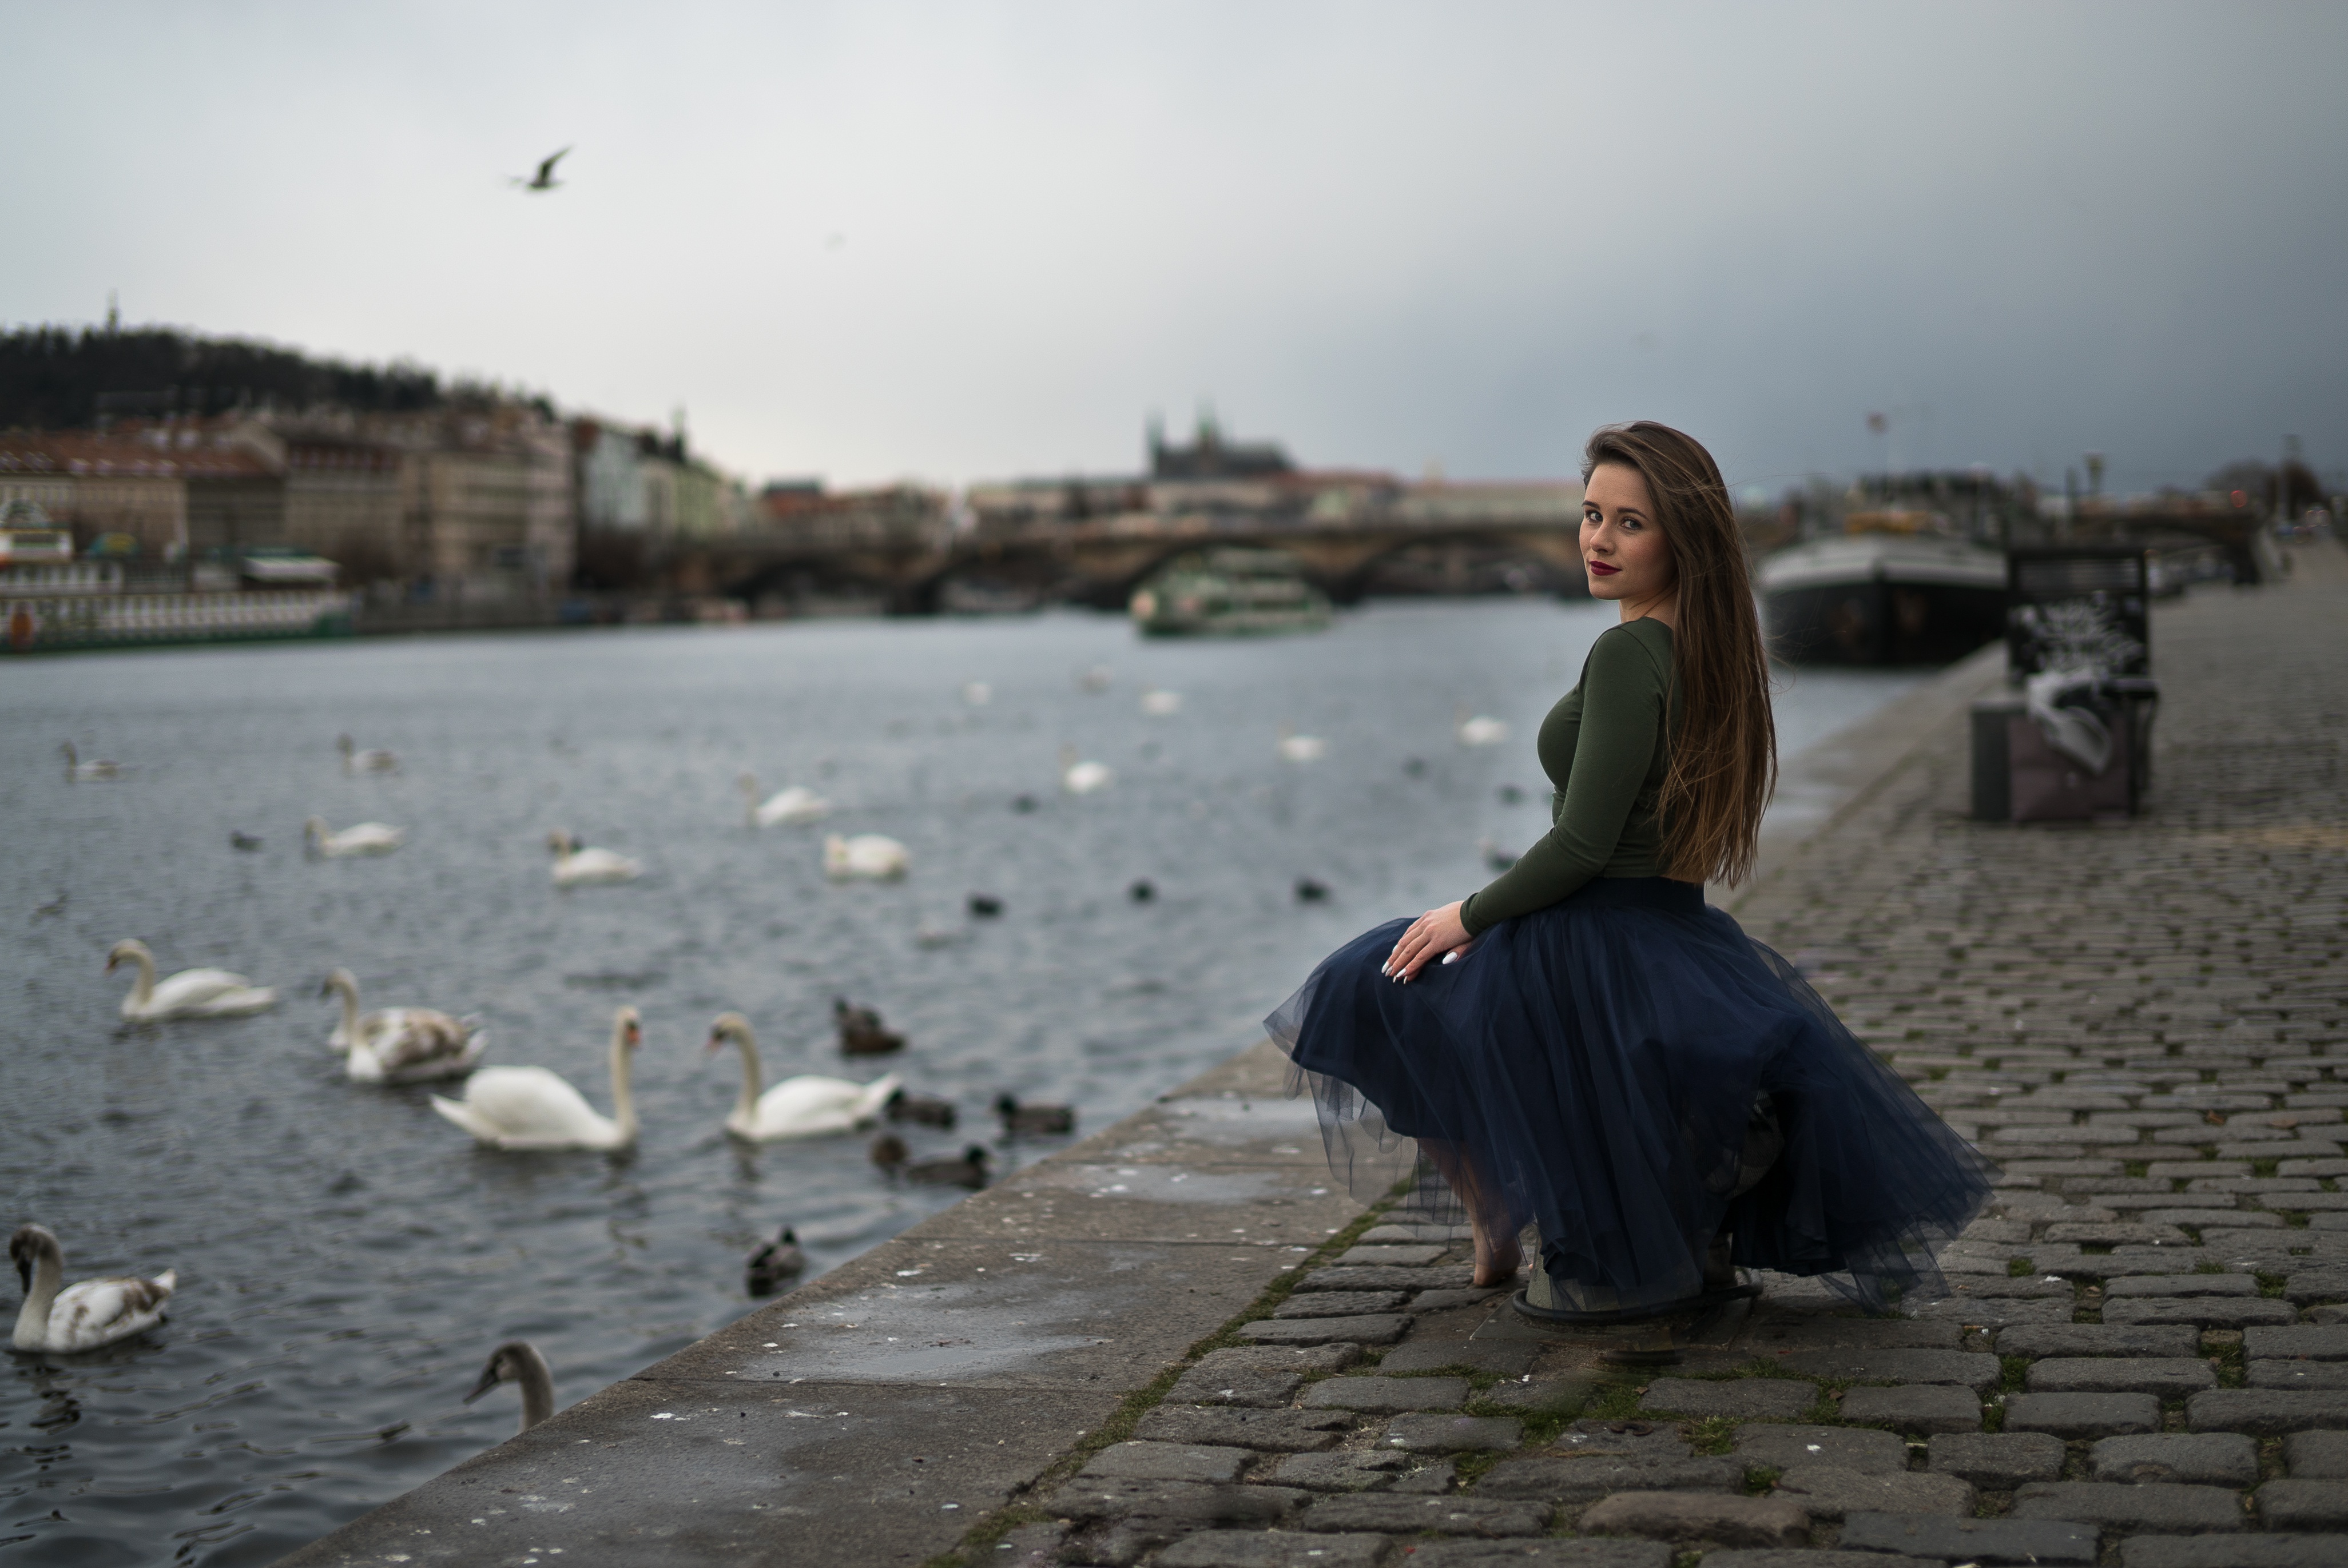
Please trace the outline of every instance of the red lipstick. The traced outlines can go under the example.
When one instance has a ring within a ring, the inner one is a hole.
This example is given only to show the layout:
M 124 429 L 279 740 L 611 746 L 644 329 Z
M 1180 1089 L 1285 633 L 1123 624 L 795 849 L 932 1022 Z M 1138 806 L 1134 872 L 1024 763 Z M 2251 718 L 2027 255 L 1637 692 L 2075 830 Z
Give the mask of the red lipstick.
M 1590 573 L 1594 576 L 1608 577 L 1618 574 L 1622 569 L 1594 559 L 1586 563 Z

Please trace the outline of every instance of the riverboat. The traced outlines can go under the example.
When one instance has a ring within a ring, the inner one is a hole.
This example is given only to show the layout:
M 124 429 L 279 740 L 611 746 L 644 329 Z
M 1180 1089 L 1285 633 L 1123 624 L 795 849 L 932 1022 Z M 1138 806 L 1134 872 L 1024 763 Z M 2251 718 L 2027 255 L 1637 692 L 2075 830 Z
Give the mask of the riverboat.
M 26 537 L 36 530 L 0 531 L 0 650 L 10 653 L 348 635 L 353 628 L 353 595 L 332 588 L 333 562 L 278 551 L 245 566 L 209 563 L 142 569 L 117 560 L 76 560 L 67 535 L 57 540 Z
M 1226 548 L 1183 555 L 1157 571 L 1131 597 L 1128 609 L 1140 631 L 1150 636 L 1246 636 L 1318 630 L 1329 625 L 1333 610 L 1328 598 L 1301 576 L 1292 559 L 1277 551 Z
M 2007 567 L 2004 554 L 1959 537 L 1940 514 L 1890 511 L 1850 514 L 1845 535 L 1797 545 L 1762 559 L 1756 576 L 1774 652 L 1797 662 L 1888 665 L 1946 663 L 1962 658 L 2005 633 Z

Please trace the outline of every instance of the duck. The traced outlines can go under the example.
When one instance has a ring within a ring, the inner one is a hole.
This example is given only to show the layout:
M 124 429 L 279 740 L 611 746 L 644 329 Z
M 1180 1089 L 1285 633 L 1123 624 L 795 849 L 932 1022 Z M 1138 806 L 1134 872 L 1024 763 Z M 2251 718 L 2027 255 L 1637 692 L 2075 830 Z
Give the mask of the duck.
M 901 1089 L 890 1096 L 884 1106 L 886 1117 L 891 1123 L 911 1122 L 947 1129 L 954 1128 L 958 1119 L 958 1109 L 953 1102 L 936 1097 L 919 1094 Z
M 315 815 L 304 819 L 305 848 L 312 854 L 324 857 L 372 856 L 389 854 L 404 845 L 406 830 L 376 822 L 364 822 L 337 832 L 330 830 L 325 819 Z
M 1129 901 L 1138 904 L 1149 903 L 1155 899 L 1158 892 L 1153 883 L 1145 877 L 1131 882 L 1127 891 Z
M 1327 749 L 1323 738 L 1295 733 L 1292 724 L 1284 722 L 1279 726 L 1277 744 L 1278 753 L 1283 760 L 1297 764 L 1313 763 L 1323 759 Z
M 902 877 L 910 868 L 911 854 L 901 843 L 878 834 L 864 834 L 847 838 L 838 835 L 827 835 L 824 845 L 824 872 L 832 880 L 867 879 L 888 880 Z
M 638 1134 L 638 1121 L 630 1089 L 630 1054 L 641 1046 L 641 1020 L 635 1007 L 624 1005 L 614 1010 L 610 1054 L 614 1116 L 608 1119 L 594 1112 L 579 1091 L 561 1077 L 541 1067 L 492 1067 L 477 1071 L 468 1081 L 462 1102 L 432 1096 L 434 1111 L 472 1135 L 482 1145 L 507 1151 L 617 1150 L 632 1146 Z
M 1331 893 L 1327 886 L 1311 877 L 1299 877 L 1293 886 L 1294 897 L 1301 902 L 1314 903 L 1325 901 Z
M 988 1165 L 992 1158 L 984 1147 L 973 1143 L 959 1156 L 910 1162 L 906 1144 L 893 1133 L 884 1133 L 874 1141 L 869 1151 L 873 1164 L 908 1181 L 928 1184 L 959 1185 L 973 1190 L 983 1188 L 990 1179 Z
M 13 1345 L 17 1350 L 70 1353 L 92 1350 L 142 1332 L 159 1323 L 176 1287 L 176 1271 L 168 1269 L 153 1278 L 120 1276 L 88 1279 L 61 1289 L 64 1255 L 56 1235 L 38 1224 L 24 1224 L 12 1235 L 8 1252 L 26 1294 L 15 1328 Z
M 831 809 L 829 802 L 810 789 L 797 785 L 789 786 L 760 802 L 758 783 L 754 774 L 743 773 L 736 782 L 747 801 L 748 825 L 760 828 L 782 825 L 800 825 L 822 819 Z
M 785 1226 L 775 1240 L 765 1243 L 747 1260 L 745 1279 L 747 1293 L 755 1299 L 771 1296 L 782 1289 L 786 1282 L 803 1272 L 808 1261 L 791 1227 Z
M 247 834 L 240 830 L 231 830 L 230 842 L 234 849 L 243 852 L 253 852 L 263 848 L 265 841 L 260 836 Z
M 405 1084 L 461 1076 L 469 1071 L 486 1046 L 488 1035 L 477 1017 L 459 1019 L 425 1008 L 395 1008 L 361 1015 L 356 980 L 348 969 L 336 968 L 321 983 L 319 995 L 340 994 L 342 1019 L 329 1038 L 329 1047 L 346 1052 L 346 1075 L 354 1081 L 374 1084 Z
M 527 1340 L 510 1340 L 496 1347 L 472 1389 L 461 1400 L 468 1406 L 503 1382 L 520 1385 L 522 1405 L 520 1431 L 526 1431 L 553 1414 L 554 1392 L 551 1369 L 541 1353 Z
M 1139 700 L 1139 711 L 1146 716 L 1159 717 L 1170 716 L 1181 711 L 1184 700 L 1181 693 L 1169 690 L 1154 689 L 1143 692 Z
M 66 775 L 67 783 L 99 782 L 117 779 L 120 774 L 120 765 L 112 760 L 96 759 L 85 763 L 78 760 L 77 750 L 72 743 L 67 742 L 59 747 L 66 763 Z
M 551 873 L 553 883 L 559 887 L 625 883 L 636 879 L 643 870 L 639 861 L 600 847 L 582 847 L 567 831 L 558 828 L 549 833 L 546 844 L 555 858 Z
M 1105 764 L 1095 761 L 1080 761 L 1075 748 L 1064 745 L 1058 752 L 1062 789 L 1072 794 L 1085 794 L 1097 792 L 1114 782 L 1114 772 Z
M 1074 1131 L 1076 1114 L 1070 1106 L 1052 1104 L 1024 1104 L 1005 1091 L 998 1096 L 993 1107 L 1002 1122 L 1005 1135 L 1066 1134 Z
M 336 746 L 341 755 L 344 774 L 348 776 L 363 773 L 390 774 L 397 772 L 399 764 L 396 754 L 390 751 L 377 748 L 357 749 L 351 735 L 345 734 L 337 738 Z
M 1001 916 L 1005 908 L 1003 900 L 996 897 L 981 893 L 973 893 L 965 899 L 968 915 L 976 918 L 994 918 Z
M 1509 738 L 1509 727 L 1504 721 L 1488 715 L 1471 715 L 1464 704 L 1455 710 L 1455 734 L 1459 744 L 1468 747 L 1480 747 L 1502 743 Z
M 242 975 L 217 968 L 194 968 L 176 973 L 158 983 L 155 958 L 143 942 L 130 938 L 113 945 L 105 968 L 109 974 L 126 960 L 136 964 L 138 971 L 132 989 L 120 1005 L 121 1016 L 128 1020 L 147 1022 L 182 1018 L 227 1018 L 249 1016 L 270 1009 L 277 999 L 274 987 L 255 987 Z
M 741 1094 L 724 1123 L 728 1134 L 755 1143 L 823 1136 L 856 1131 L 873 1124 L 901 1085 L 901 1078 L 891 1073 L 866 1084 L 819 1075 L 793 1076 L 762 1091 L 762 1069 L 751 1027 L 742 1013 L 729 1012 L 719 1014 L 711 1024 L 706 1048 L 714 1052 L 731 1043 L 741 1052 L 743 1077 Z
M 850 1005 L 845 998 L 835 997 L 833 1007 L 840 1050 L 846 1055 L 867 1055 L 888 1054 L 903 1049 L 906 1042 L 903 1036 L 886 1030 L 879 1014 L 872 1009 Z

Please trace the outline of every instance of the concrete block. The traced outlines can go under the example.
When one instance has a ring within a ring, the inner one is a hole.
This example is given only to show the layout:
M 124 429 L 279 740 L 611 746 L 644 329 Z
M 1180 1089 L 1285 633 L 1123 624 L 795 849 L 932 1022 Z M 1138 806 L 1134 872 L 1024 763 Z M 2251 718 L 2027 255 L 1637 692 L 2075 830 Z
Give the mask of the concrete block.
M 1306 1535 L 1280 1531 L 1253 1532 L 1216 1530 L 1189 1534 L 1167 1546 L 1155 1560 L 1163 1568 L 1375 1568 L 1385 1556 L 1387 1542 L 1376 1535 Z
M 1410 1298 L 1411 1308 L 1418 1314 L 1431 1314 L 1486 1304 L 1499 1293 L 1498 1287 L 1471 1287 L 1462 1288 L 1444 1288 L 1421 1291 Z
M 2207 1361 L 2198 1358 L 2088 1357 L 2044 1358 L 2033 1363 L 2028 1369 L 2028 1387 L 2033 1393 L 2088 1394 L 2141 1392 L 2172 1399 L 2216 1387 L 2216 1371 Z
M 1543 1348 L 1540 1340 L 1498 1340 L 1437 1338 L 1416 1338 L 1387 1352 L 1379 1364 L 1381 1372 L 1424 1372 L 1457 1366 L 1516 1378 L 1529 1372 Z
M 1832 1316 L 1783 1319 L 1752 1327 L 1742 1342 L 1759 1357 L 1772 1357 L 1781 1350 L 1790 1352 L 1818 1349 L 1957 1349 L 1961 1339 L 1958 1326 L 1944 1321 L 1905 1318 L 1867 1318 Z M 1998 1282 L 2005 1283 L 2001 1267 Z
M 1294 1371 L 1272 1371 L 1251 1368 L 1230 1368 L 1218 1374 L 1195 1367 L 1179 1378 L 1167 1397 L 1169 1402 L 1197 1405 L 1222 1405 L 1271 1409 L 1287 1406 L 1304 1378 Z
M 1238 1331 L 1240 1337 L 1261 1345 L 1309 1346 L 1341 1342 L 1361 1346 L 1390 1344 L 1400 1338 L 1409 1326 L 1410 1318 L 1398 1315 L 1363 1316 L 1292 1319 L 1261 1319 L 1242 1325 Z
M 1784 1359 L 1789 1369 L 1806 1376 L 1906 1384 L 1945 1384 L 1969 1388 L 1982 1394 L 1997 1384 L 2002 1372 L 1995 1356 L 1951 1350 L 1885 1349 L 1859 1351 L 1825 1350 L 1798 1353 Z
M 2246 1274 L 2208 1275 L 2195 1273 L 2178 1275 L 2135 1276 L 2114 1280 L 2106 1286 L 2106 1297 L 2223 1296 L 2257 1297 L 2260 1286 L 2254 1276 Z
M 1925 1472 L 1870 1473 L 1829 1464 L 1805 1463 L 1787 1468 L 1776 1481 L 1773 1495 L 1785 1495 L 1800 1503 L 1815 1517 L 1840 1518 L 1853 1512 L 1928 1513 L 1971 1517 L 1975 1507 L 1975 1487 L 1969 1481 L 1951 1474 Z
M 1232 1482 L 1252 1455 L 1247 1449 L 1144 1441 L 1136 1440 L 1114 1444 L 1094 1455 L 1076 1478 L 1079 1483 L 1090 1480 L 1122 1480 L 1205 1482 Z
M 1768 1467 L 1787 1471 L 1797 1465 L 1827 1465 L 1863 1474 L 1895 1474 L 1908 1471 L 1908 1445 L 1895 1433 L 1871 1429 L 1807 1425 L 1753 1423 L 1737 1429 L 1733 1457 L 1749 1467 Z
M 1352 1424 L 1348 1412 L 1287 1409 L 1259 1409 L 1161 1404 L 1145 1414 L 1134 1431 L 1137 1440 L 1169 1444 L 1241 1447 L 1262 1451 L 1292 1452 L 1323 1450 L 1335 1446 Z
M 1342 1342 L 1311 1347 L 1292 1347 L 1273 1345 L 1245 1345 L 1217 1349 L 1201 1358 L 1190 1372 L 1213 1378 L 1242 1368 L 1303 1374 L 1319 1374 L 1343 1371 L 1363 1358 L 1359 1345 Z
M 2136 1536 L 2122 1542 L 2122 1568 L 2336 1568 L 2348 1559 L 2348 1535 L 2278 1535 Z
M 1306 1531 L 1371 1532 L 1399 1535 L 1430 1532 L 1437 1534 L 1489 1537 L 1539 1536 L 1548 1528 L 1551 1509 L 1546 1502 L 1457 1496 L 1412 1496 L 1377 1494 L 1329 1497 L 1315 1502 L 1296 1520 L 1297 1527 Z
M 1404 1561 L 1412 1568 L 1670 1568 L 1673 1551 L 1663 1542 L 1605 1538 L 1565 1539 L 1550 1538 L 1501 1542 L 1461 1540 L 1415 1542 Z M 1896 1563 L 1869 1563 L 1867 1568 L 1900 1568 Z
M 2348 1480 L 2283 1479 L 2268 1481 L 2258 1489 L 2254 1498 L 2261 1522 L 2270 1530 L 2311 1531 L 2348 1531 Z
M 1958 1519 L 1934 1515 L 1859 1513 L 1846 1519 L 1839 1542 L 1846 1550 L 1900 1553 L 1953 1563 L 2042 1565 L 2045 1568 L 2092 1568 L 2097 1558 L 2099 1533 L 2092 1524 L 2005 1518 Z
M 1789 1419 L 1807 1411 L 1818 1399 L 1818 1388 L 1812 1383 L 1766 1378 L 1733 1378 L 1715 1381 L 1667 1378 L 1652 1380 L 1640 1404 L 1643 1410 L 1696 1417 L 1725 1416 L 1739 1419 L 1768 1418 Z
M 1586 1403 L 1600 1383 L 1593 1373 L 1505 1382 L 1495 1385 L 1476 1397 L 1482 1402 L 1529 1413 L 1548 1414 L 1573 1410 Z
M 1336 1266 L 1420 1267 L 1434 1264 L 1447 1250 L 1443 1245 L 1358 1245 L 1349 1249 L 1336 1260 Z
M 2007 1491 L 2031 1481 L 2060 1479 L 2065 1457 L 2064 1441 L 2050 1434 L 2032 1432 L 1944 1433 L 1931 1438 L 1928 1453 L 1931 1471 L 1960 1477 L 1984 1490 Z
M 1125 1478 L 1079 1476 L 1054 1491 L 1046 1505 L 1056 1513 L 1082 1522 L 1138 1518 L 1159 1519 L 1196 1530 L 1224 1524 L 1267 1528 L 1308 1498 L 1302 1490 L 1274 1486 L 1189 1483 Z
M 2320 1302 L 2348 1300 L 2348 1266 L 2311 1266 L 2303 1260 L 2296 1260 L 2296 1266 L 2286 1269 L 2284 1298 L 2303 1307 Z
M 1521 1422 L 1513 1418 L 1457 1416 L 1430 1413 L 1399 1415 L 1388 1422 L 1381 1445 L 1412 1453 L 1452 1453 L 1514 1449 L 1522 1440 Z
M 1742 1488 L 1746 1465 L 1727 1459 L 1591 1454 L 1586 1457 L 1560 1458 L 1545 1456 L 1501 1460 L 1476 1484 L 1479 1496 L 1542 1499 L 1560 1503 L 1588 1501 L 1612 1494 L 1634 1491 L 1732 1491 Z
M 1304 1402 L 1307 1409 L 1345 1410 L 1384 1415 L 1412 1411 L 1458 1410 L 1468 1399 L 1469 1386 L 1463 1378 L 1396 1378 L 1368 1376 L 1334 1378 L 1316 1383 L 1307 1392 Z
M 1751 1498 L 1706 1492 L 1643 1491 L 1624 1493 L 1603 1500 L 1583 1512 L 1577 1527 L 1585 1534 L 1622 1533 L 1678 1542 L 1715 1542 L 1726 1546 L 1782 1547 L 1807 1545 L 1810 1522 L 1807 1512 L 1793 1501 L 1776 1498 Z
M 1404 1291 L 1372 1291 L 1332 1292 L 1293 1293 L 1274 1310 L 1277 1318 L 1310 1318 L 1394 1313 L 1400 1311 L 1410 1298 Z
M 1358 1491 L 1382 1490 L 1389 1486 L 1409 1467 L 1409 1457 L 1398 1452 L 1375 1450 L 1292 1454 L 1280 1460 L 1272 1478 L 1282 1486 L 1299 1487 L 1316 1491 Z
M 2199 1330 L 2190 1324 L 2151 1327 L 2115 1326 L 2108 1321 L 2104 1324 L 2019 1325 L 2000 1329 L 1995 1339 L 1998 1354 L 2044 1357 L 2138 1356 L 2181 1358 L 2195 1356 L 2199 1349 Z
M 1471 1288 L 1472 1266 L 1463 1265 L 1415 1267 L 1398 1267 L 1384 1266 L 1331 1266 L 1308 1273 L 1296 1287 L 1297 1294 L 1320 1291 L 1415 1291 L 1428 1288 Z
M 2195 1394 L 2187 1400 L 2188 1426 L 2194 1430 L 2231 1430 L 2264 1438 L 2318 1429 L 2348 1428 L 2348 1390 L 2324 1391 L 2219 1389 Z
M 2288 1324 L 2297 1321 L 2297 1311 L 2288 1300 L 2250 1297 L 2137 1298 L 2106 1302 L 2102 1316 L 2107 1325 L 2188 1325 L 2198 1328 L 2236 1328 Z
M 1703 1568 L 1943 1568 L 1936 1560 L 1810 1548 L 1744 1549 L 1706 1552 L 1701 1560 Z
M 2292 1479 L 2348 1479 L 2348 1431 L 2310 1431 L 2293 1434 L 2284 1440 L 2285 1467 Z
M 2027 1484 L 2015 1492 L 2012 1518 L 2075 1521 L 2127 1532 L 2208 1532 L 2242 1530 L 2248 1523 L 2236 1491 L 2225 1488 L 2160 1483 L 2124 1485 L 2098 1482 L 2055 1481 Z
M 2308 1360 L 2252 1360 L 2245 1367 L 2247 1387 L 2258 1389 L 2348 1390 L 2348 1363 Z
M 1844 1420 L 1863 1425 L 1886 1425 L 1898 1431 L 1922 1434 L 1979 1430 L 1982 1419 L 1980 1400 L 1968 1389 L 1948 1386 L 1921 1385 L 1900 1388 L 1858 1388 L 1848 1390 L 1839 1407 Z
M 2089 1453 L 2090 1474 L 2093 1481 L 2116 1483 L 2165 1482 L 2211 1484 L 2245 1487 L 2256 1484 L 2259 1475 L 2257 1447 L 2252 1439 L 2239 1433 L 2157 1433 L 2107 1438 L 2096 1442 Z
M 2246 1357 L 2253 1359 L 2295 1358 L 2327 1360 L 2348 1359 L 2348 1326 L 2301 1326 L 2293 1327 L 2256 1327 L 2246 1331 L 2244 1348 Z
M 2009 1396 L 2003 1425 L 2005 1430 L 2044 1432 L 2068 1440 L 2157 1431 L 2160 1428 L 2160 1402 L 2153 1394 L 2139 1392 L 2101 1393 L 2047 1392 Z

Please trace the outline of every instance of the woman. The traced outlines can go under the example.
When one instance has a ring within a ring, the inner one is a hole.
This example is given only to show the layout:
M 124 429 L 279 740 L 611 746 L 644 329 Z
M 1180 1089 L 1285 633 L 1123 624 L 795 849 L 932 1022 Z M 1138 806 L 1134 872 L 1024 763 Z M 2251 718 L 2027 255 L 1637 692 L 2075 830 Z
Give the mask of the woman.
M 1380 1186 L 1395 1173 L 1371 1156 L 1416 1138 L 1472 1225 L 1478 1284 L 1503 1283 L 1519 1266 L 1519 1232 L 1531 1220 L 1554 1296 L 1579 1315 L 1633 1317 L 1686 1307 L 1735 1287 L 1734 1265 L 1820 1276 L 1871 1307 L 1938 1274 L 1931 1255 L 1977 1214 L 1990 1190 L 1985 1163 L 1852 1035 L 1785 961 L 1704 901 L 1703 883 L 1749 876 L 1776 762 L 1767 666 L 1740 538 L 1721 473 L 1700 444 L 1671 427 L 1645 422 L 1598 430 L 1585 450 L 1581 546 L 1593 597 L 1618 602 L 1621 620 L 1595 640 L 1578 682 L 1542 723 L 1538 756 L 1556 788 L 1552 829 L 1507 872 L 1471 897 L 1369 932 L 1332 955 L 1267 1024 L 1317 1095 L 1333 1154 L 1367 1163 L 1351 1173 Z

